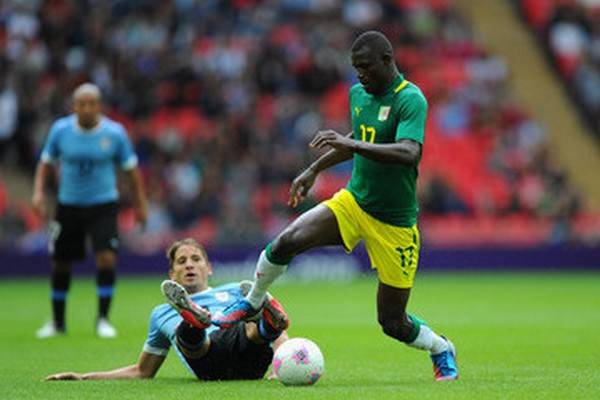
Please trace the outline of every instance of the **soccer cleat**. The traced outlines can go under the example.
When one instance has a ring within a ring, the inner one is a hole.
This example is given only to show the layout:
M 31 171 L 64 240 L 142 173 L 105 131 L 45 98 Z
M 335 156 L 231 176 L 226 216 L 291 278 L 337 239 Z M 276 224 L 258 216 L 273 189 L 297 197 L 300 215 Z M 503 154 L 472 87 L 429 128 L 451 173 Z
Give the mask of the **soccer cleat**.
M 240 289 L 243 296 L 245 297 L 248 295 L 252 288 L 254 284 L 255 283 L 249 280 L 243 280 L 241 281 L 240 282 Z M 247 318 L 246 321 L 252 321 L 257 322 L 261 317 L 261 313 L 259 312 Z
M 452 342 L 443 336 L 442 337 L 448 344 L 449 348 L 447 350 L 435 355 L 430 356 L 433 363 L 433 368 L 436 381 L 442 381 L 457 380 L 459 376 L 456 360 L 456 352 L 455 347 Z
M 65 330 L 57 328 L 54 321 L 50 321 L 45 324 L 38 330 L 36 332 L 36 337 L 39 339 L 43 339 L 65 335 Z
M 232 304 L 219 313 L 215 315 L 212 322 L 222 328 L 230 328 L 240 321 L 250 320 L 262 310 L 262 305 L 259 309 L 255 309 L 246 298 L 242 298 L 242 299 Z
M 114 338 L 117 336 L 117 332 L 113 325 L 106 319 L 104 318 L 100 318 L 97 323 L 96 328 L 96 332 L 99 337 L 107 339 L 108 338 Z
M 264 320 L 274 331 L 281 332 L 285 330 L 289 327 L 289 320 L 288 316 L 280 302 L 271 295 L 267 293 L 267 298 L 265 302 L 263 307 L 262 316 Z
M 211 325 L 211 316 L 208 310 L 195 304 L 190 298 L 185 288 L 176 282 L 171 280 L 164 280 L 161 285 L 161 289 L 170 305 L 181 315 L 184 320 L 193 326 L 200 329 L 204 329 Z

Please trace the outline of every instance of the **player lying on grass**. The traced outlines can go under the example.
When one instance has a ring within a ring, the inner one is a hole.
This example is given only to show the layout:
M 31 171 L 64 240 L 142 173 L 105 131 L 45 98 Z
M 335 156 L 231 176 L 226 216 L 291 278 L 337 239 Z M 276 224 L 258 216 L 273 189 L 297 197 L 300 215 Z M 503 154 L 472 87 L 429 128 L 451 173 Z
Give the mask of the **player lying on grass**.
M 232 283 L 212 288 L 208 287 L 208 280 L 213 271 L 204 248 L 193 239 L 187 238 L 173 243 L 167 252 L 170 268 L 169 279 L 162 283 L 161 288 L 169 303 L 160 305 L 152 311 L 147 339 L 136 364 L 108 371 L 83 373 L 67 372 L 47 376 L 46 380 L 75 380 L 141 378 L 154 378 L 172 345 L 183 364 L 201 380 L 262 379 L 272 361 L 273 349 L 287 339 L 288 318 L 280 303 L 270 295 L 263 310 L 257 319 L 236 324 L 232 329 L 220 329 L 211 323 L 211 315 L 244 297 L 250 289 L 251 282 Z

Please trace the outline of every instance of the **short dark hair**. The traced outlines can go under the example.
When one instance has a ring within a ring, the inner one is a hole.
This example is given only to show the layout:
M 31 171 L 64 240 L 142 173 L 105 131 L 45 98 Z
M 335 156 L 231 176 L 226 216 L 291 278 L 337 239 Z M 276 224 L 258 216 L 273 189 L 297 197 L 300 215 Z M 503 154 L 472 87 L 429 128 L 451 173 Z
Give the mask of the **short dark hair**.
M 352 44 L 351 51 L 357 51 L 365 46 L 369 46 L 370 49 L 375 51 L 378 54 L 388 54 L 393 57 L 393 48 L 391 43 L 387 37 L 381 32 L 372 30 L 364 32 L 358 36 Z
M 194 239 L 190 237 L 182 239 L 173 242 L 169 247 L 166 253 L 167 258 L 169 263 L 169 269 L 172 269 L 175 259 L 175 255 L 177 251 L 181 246 L 188 245 L 198 248 L 202 253 L 204 258 L 208 259 L 206 250 L 203 246 Z

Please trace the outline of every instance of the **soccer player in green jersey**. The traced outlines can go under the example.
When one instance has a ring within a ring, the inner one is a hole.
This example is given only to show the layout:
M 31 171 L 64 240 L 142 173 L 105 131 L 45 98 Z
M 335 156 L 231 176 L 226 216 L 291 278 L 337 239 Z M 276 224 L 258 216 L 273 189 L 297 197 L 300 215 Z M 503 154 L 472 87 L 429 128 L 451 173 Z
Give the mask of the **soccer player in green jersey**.
M 293 257 L 311 248 L 330 245 L 342 245 L 348 253 L 363 239 L 373 268 L 377 270 L 379 282 L 377 297 L 378 320 L 385 334 L 415 348 L 429 351 L 433 363 L 436 380 L 453 380 L 458 378 L 454 346 L 449 340 L 437 334 L 420 319 L 405 312 L 418 263 L 420 240 L 416 222 L 418 211 L 416 196 L 416 183 L 424 138 L 427 109 L 427 101 L 418 87 L 404 78 L 395 65 L 391 43 L 381 32 L 369 31 L 359 35 L 351 47 L 351 58 L 360 82 L 352 87 L 349 92 L 352 121 L 352 132 L 344 136 L 332 130 L 319 131 L 310 143 L 313 148 L 331 148 L 299 175 L 292 183 L 289 203 L 293 208 L 302 200 L 313 185 L 319 172 L 348 159 L 353 158 L 352 176 L 346 188 L 341 190 L 330 199 L 304 213 L 280 233 L 262 252 L 257 264 L 254 286 L 246 298 L 234 304 L 212 319 L 214 323 L 227 327 L 258 312 L 262 307 L 267 289 L 276 278 L 284 272 Z

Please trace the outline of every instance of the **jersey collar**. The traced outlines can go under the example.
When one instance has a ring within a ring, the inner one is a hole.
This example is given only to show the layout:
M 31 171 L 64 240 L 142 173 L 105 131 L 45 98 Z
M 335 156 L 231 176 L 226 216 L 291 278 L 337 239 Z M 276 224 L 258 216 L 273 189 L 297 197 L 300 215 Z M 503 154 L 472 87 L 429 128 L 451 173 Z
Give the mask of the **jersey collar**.
M 399 74 L 392 82 L 390 86 L 388 88 L 382 95 L 383 96 L 393 93 L 395 94 L 401 91 L 408 83 L 408 81 L 404 78 L 403 74 Z
M 203 290 L 190 295 L 191 296 L 193 296 L 205 293 L 211 291 L 213 288 L 210 286 L 207 287 L 207 288 Z
M 104 116 L 102 115 L 99 116 L 98 124 L 93 128 L 91 129 L 86 129 L 81 126 L 78 121 L 77 116 L 76 114 L 73 114 L 73 122 L 76 132 L 83 135 L 90 135 L 99 132 L 103 124 L 104 120 Z

